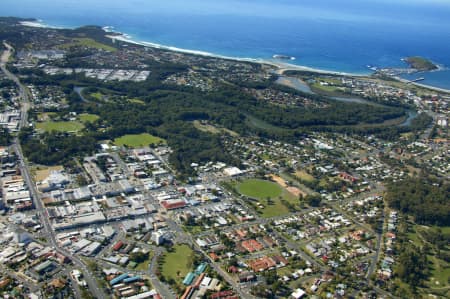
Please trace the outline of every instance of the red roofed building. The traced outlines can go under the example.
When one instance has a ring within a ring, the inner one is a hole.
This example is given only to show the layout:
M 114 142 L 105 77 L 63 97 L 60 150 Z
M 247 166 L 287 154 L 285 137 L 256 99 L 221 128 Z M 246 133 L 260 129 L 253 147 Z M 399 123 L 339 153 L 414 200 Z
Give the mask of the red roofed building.
M 220 299 L 229 297 L 234 295 L 234 292 L 232 291 L 223 291 L 219 292 L 211 294 L 210 298 L 213 299 Z
M 187 204 L 185 200 L 181 199 L 172 199 L 170 200 L 165 200 L 161 202 L 161 205 L 167 210 L 171 210 L 175 209 L 184 208 Z
M 241 244 L 247 251 L 251 253 L 253 252 L 262 250 L 264 247 L 262 244 L 255 240 L 254 239 L 250 239 L 250 240 L 243 241 Z
M 112 247 L 113 251 L 117 251 L 121 249 L 124 244 L 122 241 L 118 241 L 113 247 L 113 249 Z
M 358 179 L 347 173 L 343 172 L 342 171 L 339 175 L 340 178 L 346 181 L 353 183 L 355 183 Z
M 218 255 L 216 253 L 212 252 L 209 254 L 213 261 L 216 261 L 220 259 Z

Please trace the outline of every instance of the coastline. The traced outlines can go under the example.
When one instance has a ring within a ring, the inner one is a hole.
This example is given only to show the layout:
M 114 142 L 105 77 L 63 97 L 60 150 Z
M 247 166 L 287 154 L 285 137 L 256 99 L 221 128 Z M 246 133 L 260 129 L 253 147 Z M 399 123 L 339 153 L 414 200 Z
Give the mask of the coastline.
M 228 56 L 216 54 L 204 51 L 185 49 L 172 46 L 168 46 L 145 41 L 136 41 L 129 35 L 125 33 L 114 31 L 112 26 L 104 26 L 102 28 L 110 39 L 137 45 L 187 54 L 228 60 L 242 62 L 254 63 L 271 66 L 277 69 L 273 72 L 279 76 L 283 76 L 284 72 L 289 71 L 302 71 L 328 75 L 335 75 L 355 77 L 364 77 L 369 76 L 373 73 L 361 74 L 326 70 L 300 65 L 266 59 L 256 58 L 245 58 Z M 20 21 L 19 23 L 24 26 L 40 28 L 65 29 L 74 29 L 70 27 L 62 27 L 49 25 L 40 20 L 35 19 L 34 21 Z M 405 79 L 395 76 L 393 78 L 402 82 L 416 85 L 416 86 L 427 89 L 450 94 L 450 89 L 447 89 L 415 82 L 412 83 Z
M 122 32 L 114 31 L 113 27 L 109 26 L 105 26 L 101 28 L 107 33 L 106 37 L 115 40 L 137 45 L 181 53 L 229 60 L 241 62 L 245 62 L 269 65 L 275 67 L 276 69 L 275 73 L 282 76 L 285 71 L 303 71 L 323 74 L 347 76 L 361 77 L 370 75 L 370 72 L 363 74 L 344 72 L 327 70 L 316 68 L 300 65 L 292 64 L 284 62 L 258 58 L 245 58 L 230 56 L 216 54 L 205 51 L 186 49 L 170 46 L 163 45 L 146 41 L 139 41 L 132 39 L 130 35 Z M 65 29 L 74 29 L 71 27 L 62 27 L 49 25 L 40 20 L 36 20 L 34 21 L 21 21 L 20 24 L 24 26 L 40 28 Z
M 416 82 L 412 82 L 409 80 L 402 78 L 398 76 L 394 76 L 393 78 L 403 83 L 407 84 L 411 84 L 416 86 L 419 87 L 435 91 L 442 92 L 448 94 L 450 94 L 450 89 L 441 88 L 433 86 L 420 83 Z
M 326 70 L 299 65 L 265 59 L 255 58 L 244 58 L 221 55 L 203 51 L 185 49 L 171 46 L 167 46 L 150 42 L 133 40 L 129 35 L 117 32 L 113 32 L 118 35 L 106 35 L 106 37 L 116 40 L 133 44 L 155 48 L 165 50 L 182 53 L 222 59 L 244 62 L 255 63 L 270 65 L 278 69 L 274 72 L 281 76 L 286 71 L 304 71 L 325 74 L 348 76 L 358 77 L 370 75 L 371 74 L 361 74 L 342 72 Z M 106 31 L 112 33 L 112 31 Z

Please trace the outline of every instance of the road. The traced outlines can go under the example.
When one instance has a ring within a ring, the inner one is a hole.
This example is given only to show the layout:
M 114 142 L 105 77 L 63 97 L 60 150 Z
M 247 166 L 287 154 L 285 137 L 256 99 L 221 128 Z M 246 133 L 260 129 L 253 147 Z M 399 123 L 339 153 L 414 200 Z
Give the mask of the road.
M 20 163 L 22 176 L 28 186 L 35 206 L 42 223 L 44 234 L 48 242 L 50 243 L 54 250 L 63 255 L 70 257 L 75 265 L 80 268 L 89 287 L 90 292 L 97 298 L 108 298 L 99 287 L 95 279 L 89 271 L 84 263 L 77 257 L 59 247 L 46 210 L 40 198 L 35 185 L 31 177 L 29 168 L 24 157 L 23 152 L 17 136 L 13 141 L 12 148 L 16 154 Z M 26 86 L 21 83 L 18 77 L 7 70 L 6 65 L 14 50 L 10 45 L 3 41 L 4 46 L 8 49 L 2 53 L 1 59 L 0 68 L 10 80 L 14 81 L 19 89 L 19 93 L 21 100 L 21 120 L 19 125 L 19 129 L 28 126 L 28 111 L 31 107 L 30 100 L 30 93 Z
M 158 266 L 157 263 L 160 256 L 164 253 L 164 249 L 160 247 L 156 247 L 154 251 L 154 254 L 150 263 L 149 267 L 150 279 L 153 286 L 157 291 L 163 298 L 173 299 L 177 297 L 174 295 L 173 291 L 159 280 L 156 275 L 156 270 Z

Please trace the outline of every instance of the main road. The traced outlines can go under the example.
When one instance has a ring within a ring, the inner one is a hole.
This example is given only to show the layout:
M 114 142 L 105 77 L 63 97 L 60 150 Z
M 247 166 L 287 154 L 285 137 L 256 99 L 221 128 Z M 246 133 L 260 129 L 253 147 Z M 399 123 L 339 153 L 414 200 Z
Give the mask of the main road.
M 29 188 L 35 206 L 43 225 L 44 234 L 54 250 L 63 255 L 70 257 L 75 265 L 80 268 L 89 287 L 91 294 L 97 298 L 107 298 L 102 289 L 98 287 L 98 285 L 95 279 L 82 261 L 77 257 L 62 248 L 59 247 L 46 210 L 40 198 L 33 180 L 31 179 L 30 170 L 25 160 L 18 137 L 16 137 L 13 142 L 12 147 L 19 159 L 23 177 Z M 30 93 L 26 86 L 21 83 L 19 78 L 10 72 L 6 67 L 6 65 L 14 51 L 13 47 L 4 41 L 3 44 L 6 48 L 1 57 L 0 68 L 3 72 L 10 80 L 14 81 L 19 89 L 19 93 L 21 101 L 21 119 L 19 125 L 19 129 L 28 126 L 28 111 L 31 106 L 30 101 Z

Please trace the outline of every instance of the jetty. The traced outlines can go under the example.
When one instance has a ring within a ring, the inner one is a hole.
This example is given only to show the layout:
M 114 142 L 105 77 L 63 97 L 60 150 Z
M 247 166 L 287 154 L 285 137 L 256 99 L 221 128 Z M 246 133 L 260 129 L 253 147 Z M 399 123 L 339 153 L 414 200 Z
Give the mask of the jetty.
M 413 80 L 409 80 L 405 83 L 408 84 L 409 84 L 422 81 L 426 79 L 423 77 L 421 77 Z

